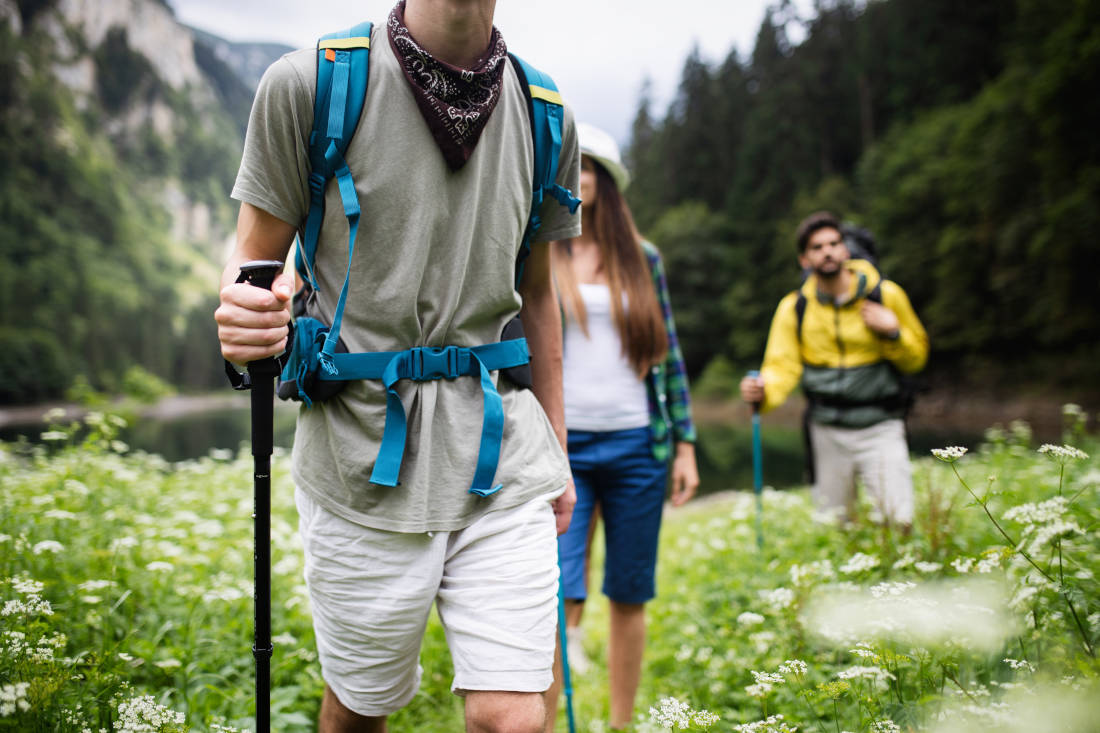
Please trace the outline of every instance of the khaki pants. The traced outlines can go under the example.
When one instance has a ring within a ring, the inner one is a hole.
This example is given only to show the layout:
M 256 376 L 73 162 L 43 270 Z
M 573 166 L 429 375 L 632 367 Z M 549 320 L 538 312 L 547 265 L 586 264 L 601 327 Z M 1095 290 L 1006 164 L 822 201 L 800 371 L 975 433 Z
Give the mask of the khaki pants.
M 904 424 L 901 419 L 890 419 L 866 428 L 848 428 L 810 423 L 810 437 L 814 456 L 815 482 L 812 491 L 816 507 L 821 511 L 832 513 L 843 519 L 851 518 L 856 498 L 856 478 L 860 478 L 874 506 L 882 518 L 894 524 L 909 525 L 913 522 L 914 508 L 912 475 Z

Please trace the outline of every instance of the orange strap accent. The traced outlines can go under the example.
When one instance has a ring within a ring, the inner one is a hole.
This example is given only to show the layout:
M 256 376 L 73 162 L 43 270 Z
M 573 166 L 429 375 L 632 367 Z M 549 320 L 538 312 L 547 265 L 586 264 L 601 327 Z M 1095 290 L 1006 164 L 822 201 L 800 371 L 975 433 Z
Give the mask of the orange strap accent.
M 325 48 L 325 58 L 330 62 L 335 62 L 336 56 L 335 49 L 331 48 Z

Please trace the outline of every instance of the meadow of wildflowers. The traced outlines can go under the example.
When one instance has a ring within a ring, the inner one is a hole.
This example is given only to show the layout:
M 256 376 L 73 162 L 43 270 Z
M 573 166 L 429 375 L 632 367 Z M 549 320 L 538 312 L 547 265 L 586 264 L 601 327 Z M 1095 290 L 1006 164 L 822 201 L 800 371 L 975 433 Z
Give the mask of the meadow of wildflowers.
M 877 524 L 865 505 L 852 525 L 840 531 L 815 516 L 805 491 L 764 492 L 764 548 L 756 549 L 753 494 L 730 491 L 669 514 L 663 531 L 657 599 L 649 606 L 650 629 L 635 731 L 703 730 L 747 733 L 1007 730 L 1095 731 L 1100 715 L 1097 651 L 1100 622 L 1097 441 L 1084 433 L 1081 416 L 1070 408 L 1064 444 L 1035 447 L 1024 424 L 988 431 L 984 445 L 946 448 L 915 463 L 919 518 L 908 537 Z M 54 425 L 46 447 L 0 444 L 0 731 L 96 732 L 249 731 L 253 726 L 251 457 L 217 452 L 200 460 L 175 463 L 134 451 L 118 440 L 118 419 L 93 413 L 85 427 Z M 311 731 L 323 686 L 316 660 L 286 457 L 276 455 L 273 479 L 273 731 Z M 391 731 L 461 731 L 462 702 L 449 693 L 451 670 L 441 629 L 433 616 L 421 655 L 425 678 L 417 698 L 391 720 Z M 606 731 L 606 604 L 595 594 L 583 623 L 594 670 L 572 679 L 579 731 Z M 599 544 L 591 584 L 599 588 Z

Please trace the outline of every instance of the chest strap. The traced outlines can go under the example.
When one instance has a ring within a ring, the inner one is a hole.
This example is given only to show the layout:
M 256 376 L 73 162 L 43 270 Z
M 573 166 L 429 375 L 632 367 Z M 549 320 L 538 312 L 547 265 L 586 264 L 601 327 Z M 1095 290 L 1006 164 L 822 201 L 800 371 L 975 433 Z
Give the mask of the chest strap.
M 395 384 L 403 379 L 421 382 L 439 379 L 453 379 L 463 376 L 479 377 L 483 396 L 483 419 L 476 471 L 469 492 L 484 497 L 496 493 L 502 485 L 492 483 L 498 466 L 504 423 L 502 399 L 489 372 L 527 364 L 530 360 L 526 339 L 514 339 L 472 347 L 417 347 L 394 352 L 334 353 L 329 358 L 334 371 L 319 370 L 317 377 L 323 381 L 370 379 L 381 380 L 387 391 L 387 410 L 382 442 L 370 479 L 371 483 L 392 487 L 397 485 L 405 447 L 407 418 Z

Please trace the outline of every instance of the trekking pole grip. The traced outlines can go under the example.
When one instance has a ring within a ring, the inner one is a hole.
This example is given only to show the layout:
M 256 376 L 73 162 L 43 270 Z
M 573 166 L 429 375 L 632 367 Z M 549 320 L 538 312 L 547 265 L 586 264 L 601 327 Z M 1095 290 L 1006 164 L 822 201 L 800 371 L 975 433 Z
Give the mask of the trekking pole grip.
M 252 285 L 270 290 L 274 280 L 283 267 L 284 262 L 276 260 L 254 260 L 243 263 L 240 267 L 240 272 L 236 281 L 238 283 L 247 282 Z
M 755 379 L 760 377 L 761 375 L 759 370 L 750 370 L 747 372 L 747 376 Z M 753 413 L 759 413 L 761 405 L 760 401 L 751 403 L 751 408 Z
M 254 286 L 271 290 L 275 278 L 282 269 L 284 263 L 277 260 L 254 260 L 242 263 L 236 283 L 248 283 Z M 248 363 L 248 372 L 240 373 L 227 359 L 224 364 L 227 377 L 235 390 L 250 390 L 253 383 L 253 376 L 277 375 L 279 371 L 278 361 L 271 357 Z

